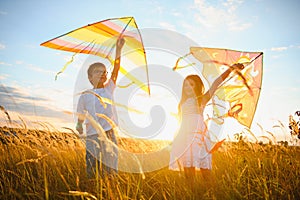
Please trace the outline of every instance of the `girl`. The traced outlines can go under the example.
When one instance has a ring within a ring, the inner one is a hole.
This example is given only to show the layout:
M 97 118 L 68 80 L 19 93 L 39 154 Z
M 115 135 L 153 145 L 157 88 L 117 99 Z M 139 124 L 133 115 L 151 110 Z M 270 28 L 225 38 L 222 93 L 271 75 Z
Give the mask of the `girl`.
M 210 177 L 212 166 L 212 155 L 208 152 L 211 148 L 210 140 L 207 135 L 207 127 L 204 121 L 203 115 L 203 111 L 207 103 L 212 97 L 219 86 L 230 74 L 234 70 L 241 70 L 244 68 L 243 64 L 237 64 L 233 65 L 216 79 L 209 90 L 204 94 L 204 86 L 201 78 L 197 75 L 190 75 L 185 78 L 182 89 L 182 96 L 178 106 L 180 117 L 181 115 L 181 126 L 177 135 L 172 145 L 169 168 L 172 170 L 183 170 L 187 179 L 193 183 L 196 169 L 201 171 L 201 173 L 205 179 Z

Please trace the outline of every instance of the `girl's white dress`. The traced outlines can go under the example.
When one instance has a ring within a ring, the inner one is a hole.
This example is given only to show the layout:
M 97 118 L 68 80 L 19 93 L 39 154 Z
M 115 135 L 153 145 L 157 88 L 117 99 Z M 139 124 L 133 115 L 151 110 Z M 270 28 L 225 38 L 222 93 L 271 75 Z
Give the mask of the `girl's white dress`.
M 181 125 L 178 133 L 174 139 L 172 146 L 170 157 L 169 169 L 174 170 L 179 170 L 183 171 L 185 167 L 194 167 L 197 169 L 212 169 L 212 155 L 208 152 L 211 148 L 211 144 L 209 139 L 207 135 L 207 128 L 203 116 L 203 108 L 199 108 L 195 98 L 189 98 L 181 105 Z

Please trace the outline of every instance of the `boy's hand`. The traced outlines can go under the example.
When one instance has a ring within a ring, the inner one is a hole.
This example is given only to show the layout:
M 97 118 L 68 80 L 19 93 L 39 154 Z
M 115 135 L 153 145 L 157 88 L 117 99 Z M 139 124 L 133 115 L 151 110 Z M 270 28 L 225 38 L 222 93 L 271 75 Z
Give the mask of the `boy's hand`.
M 120 49 L 124 46 L 125 42 L 125 39 L 122 37 L 118 38 L 118 39 L 116 44 L 118 49 Z
M 82 123 L 77 123 L 76 128 L 76 130 L 80 133 L 78 134 L 83 134 L 83 130 Z

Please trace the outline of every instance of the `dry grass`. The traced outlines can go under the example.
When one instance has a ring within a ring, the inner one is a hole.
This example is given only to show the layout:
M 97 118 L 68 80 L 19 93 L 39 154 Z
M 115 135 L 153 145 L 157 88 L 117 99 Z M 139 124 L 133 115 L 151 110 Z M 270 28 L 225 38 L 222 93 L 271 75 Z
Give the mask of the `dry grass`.
M 190 188 L 183 174 L 170 171 L 166 168 L 156 171 L 145 173 L 145 179 L 139 174 L 120 172 L 115 179 L 111 180 L 97 178 L 91 179 L 86 178 L 85 169 L 85 152 L 83 143 L 74 134 L 58 132 L 22 129 L 12 129 L 3 126 L 0 131 L 0 199 L 181 199 L 300 199 L 300 147 L 270 145 L 254 143 L 247 143 L 243 141 L 236 143 L 226 143 L 214 154 L 212 179 L 210 183 L 204 181 L 201 176 L 197 174 L 194 190 Z M 130 152 L 148 152 L 155 151 L 162 145 L 167 145 L 164 143 L 123 139 L 119 141 L 121 148 L 126 149 Z

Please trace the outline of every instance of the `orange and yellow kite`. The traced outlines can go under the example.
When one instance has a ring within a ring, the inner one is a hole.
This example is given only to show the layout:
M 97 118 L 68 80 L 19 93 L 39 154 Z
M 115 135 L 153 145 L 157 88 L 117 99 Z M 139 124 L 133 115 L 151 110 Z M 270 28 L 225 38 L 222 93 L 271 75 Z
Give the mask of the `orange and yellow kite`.
M 109 60 L 113 65 L 114 59 L 115 47 L 116 41 L 119 37 L 123 37 L 126 41 L 122 51 L 122 57 L 124 57 L 127 62 L 125 67 L 122 62 L 121 65 L 120 72 L 130 80 L 130 84 L 135 84 L 149 94 L 150 94 L 149 80 L 148 75 L 148 70 L 145 51 L 143 45 L 142 38 L 137 25 L 133 17 L 125 17 L 121 18 L 116 18 L 108 19 L 84 26 L 45 42 L 40 45 L 51 48 L 75 53 L 72 58 L 57 75 L 65 70 L 68 64 L 70 64 L 73 60 L 74 55 L 80 53 L 96 55 Z M 140 70 L 144 70 L 144 73 L 140 73 L 139 77 L 132 75 L 131 71 L 138 67 Z
M 263 52 L 246 52 L 217 48 L 191 47 L 188 54 L 178 59 L 174 68 L 174 70 L 179 69 L 178 65 L 179 61 L 191 55 L 203 64 L 201 73 L 208 85 L 212 85 L 215 79 L 221 75 L 226 69 L 234 64 L 239 63 L 243 64 L 246 68 L 241 71 L 237 71 L 237 75 L 228 78 L 217 90 L 215 94 L 219 102 L 215 103 L 213 98 L 211 103 L 213 106 L 214 114 L 213 118 L 218 119 L 223 119 L 227 117 L 233 117 L 241 124 L 250 128 L 256 109 L 261 89 L 262 78 L 263 56 Z M 229 103 L 226 113 L 220 111 L 220 102 Z

